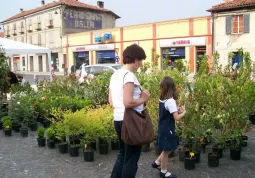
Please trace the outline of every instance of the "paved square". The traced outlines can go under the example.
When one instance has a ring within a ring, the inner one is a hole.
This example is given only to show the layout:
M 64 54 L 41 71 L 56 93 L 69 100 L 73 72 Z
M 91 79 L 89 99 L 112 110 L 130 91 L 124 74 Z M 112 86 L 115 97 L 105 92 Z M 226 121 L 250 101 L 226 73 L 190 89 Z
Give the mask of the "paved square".
M 13 136 L 9 137 L 5 137 L 2 130 L 0 132 L 0 178 L 109 178 L 116 156 L 117 151 L 110 151 L 109 155 L 103 156 L 96 153 L 94 162 L 90 163 L 84 162 L 81 148 L 80 150 L 80 156 L 75 158 L 69 156 L 69 154 L 62 155 L 55 149 L 52 150 L 46 147 L 40 148 L 37 145 L 35 132 L 29 132 L 29 136 L 26 138 L 22 138 L 19 133 L 13 133 Z M 229 155 L 229 149 L 225 150 L 223 158 L 219 160 L 221 165 L 217 168 L 212 168 L 208 167 L 206 153 L 201 155 L 201 163 L 196 164 L 196 169 L 191 171 L 186 171 L 184 168 L 183 162 L 179 162 L 178 155 L 173 159 L 169 160 L 169 171 L 177 174 L 178 178 L 255 178 L 255 132 L 249 132 L 247 135 L 249 136 L 248 147 L 243 148 L 241 160 L 237 161 L 230 160 Z M 156 157 L 153 149 L 147 153 L 143 153 L 139 162 L 139 169 L 137 174 L 137 178 L 159 178 L 157 170 L 152 170 L 151 163 Z

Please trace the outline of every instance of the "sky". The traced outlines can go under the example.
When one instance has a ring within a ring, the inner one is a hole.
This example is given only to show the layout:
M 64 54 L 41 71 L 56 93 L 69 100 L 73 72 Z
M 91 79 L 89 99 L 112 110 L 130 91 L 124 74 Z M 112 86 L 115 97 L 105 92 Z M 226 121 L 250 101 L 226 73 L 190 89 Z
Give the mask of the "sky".
M 103 0 L 106 8 L 111 10 L 120 16 L 121 18 L 116 21 L 116 26 L 124 26 L 138 24 L 161 21 L 177 19 L 184 18 L 202 16 L 209 15 L 211 14 L 205 11 L 213 6 L 220 3 L 224 0 Z M 41 0 L 0 0 L 0 22 L 20 12 L 20 8 L 27 10 L 41 6 Z M 78 1 L 93 5 L 97 5 L 97 0 L 80 0 Z M 45 0 L 46 3 L 52 2 L 54 0 Z

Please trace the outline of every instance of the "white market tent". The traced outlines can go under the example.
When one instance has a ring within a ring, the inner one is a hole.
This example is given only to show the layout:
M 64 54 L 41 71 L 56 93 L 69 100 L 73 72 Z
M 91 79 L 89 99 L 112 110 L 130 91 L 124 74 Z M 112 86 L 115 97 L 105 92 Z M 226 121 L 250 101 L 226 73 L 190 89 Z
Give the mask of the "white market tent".
M 0 37 L 0 47 L 4 49 L 4 50 L 7 55 L 11 55 L 28 54 L 47 54 L 49 62 L 50 76 L 50 80 L 52 80 L 51 67 L 51 50 L 48 48 L 46 48 L 29 44 L 16 41 Z

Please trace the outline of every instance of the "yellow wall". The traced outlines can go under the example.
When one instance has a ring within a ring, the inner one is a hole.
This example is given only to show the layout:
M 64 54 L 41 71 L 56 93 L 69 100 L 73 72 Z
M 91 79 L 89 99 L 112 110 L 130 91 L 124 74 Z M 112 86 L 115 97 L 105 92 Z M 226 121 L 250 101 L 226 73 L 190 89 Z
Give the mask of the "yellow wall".
M 68 38 L 69 44 L 69 46 L 75 45 L 79 45 L 90 44 L 90 33 L 86 32 L 88 33 L 82 33 L 70 35 Z
M 189 36 L 189 20 L 181 20 L 179 21 L 173 21 L 167 22 L 157 23 L 157 38 L 169 38 L 174 37 Z
M 124 39 L 124 41 L 137 40 L 151 39 L 153 34 L 151 33 L 153 32 L 152 29 L 152 24 L 146 24 L 144 25 L 135 26 L 125 27 L 123 28 L 124 34 L 123 33 Z
M 197 18 L 199 19 L 194 19 L 194 35 L 202 35 L 207 34 L 207 18 Z

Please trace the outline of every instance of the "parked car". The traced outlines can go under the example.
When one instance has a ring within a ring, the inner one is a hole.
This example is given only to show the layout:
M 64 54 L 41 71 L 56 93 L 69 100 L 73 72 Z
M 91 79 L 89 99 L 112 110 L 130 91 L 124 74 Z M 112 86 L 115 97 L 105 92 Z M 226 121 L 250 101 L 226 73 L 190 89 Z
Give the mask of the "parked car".
M 112 72 L 113 73 L 119 69 L 124 65 L 120 64 L 98 64 L 85 66 L 87 65 L 83 64 L 79 69 L 79 70 L 76 71 L 76 76 L 78 73 L 78 80 L 79 84 L 83 83 L 86 78 L 89 79 L 93 78 L 98 75 L 103 73 L 104 72 L 108 70 Z

